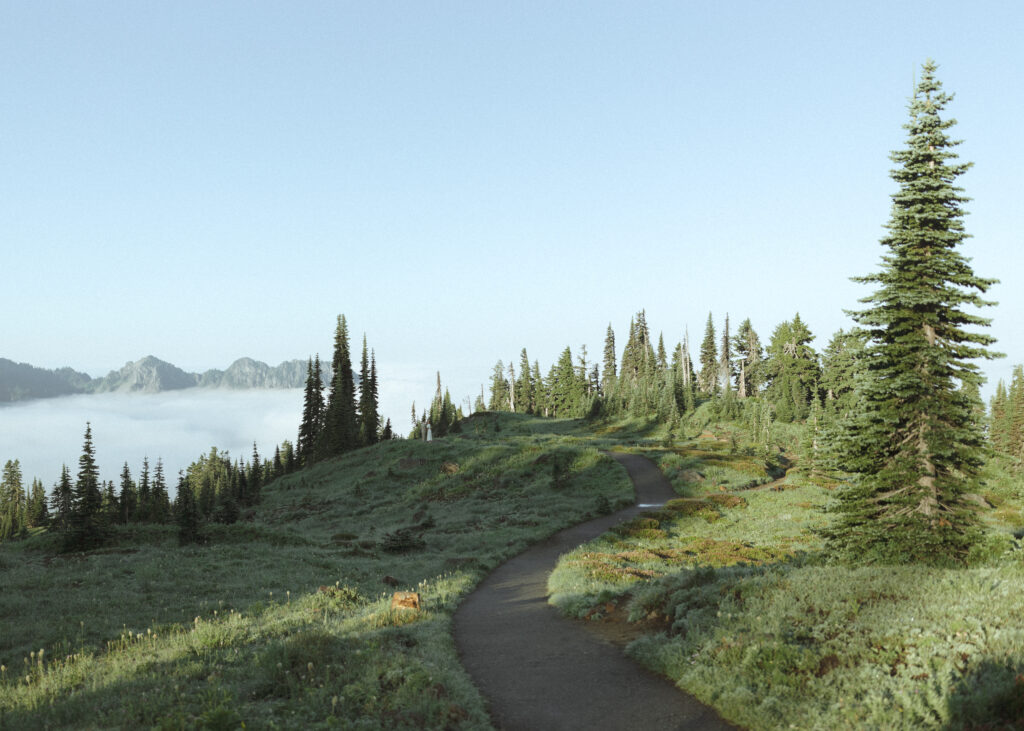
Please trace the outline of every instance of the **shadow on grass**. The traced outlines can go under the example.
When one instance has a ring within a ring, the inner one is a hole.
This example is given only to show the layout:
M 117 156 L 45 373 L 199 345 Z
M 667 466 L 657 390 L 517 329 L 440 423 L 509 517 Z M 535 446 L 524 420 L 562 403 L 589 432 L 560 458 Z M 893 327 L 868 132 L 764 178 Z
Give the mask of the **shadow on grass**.
M 1024 729 L 1024 659 L 1019 655 L 1001 660 L 986 659 L 979 663 L 953 685 L 948 701 L 948 722 L 943 730 L 950 731 L 965 729 Z

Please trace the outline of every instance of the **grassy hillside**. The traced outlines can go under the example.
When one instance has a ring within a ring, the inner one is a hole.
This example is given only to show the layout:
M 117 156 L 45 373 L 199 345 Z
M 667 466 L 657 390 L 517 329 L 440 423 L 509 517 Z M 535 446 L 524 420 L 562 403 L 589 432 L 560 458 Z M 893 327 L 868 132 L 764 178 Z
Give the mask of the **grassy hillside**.
M 578 424 L 505 415 L 480 415 L 465 422 L 462 435 L 430 443 L 403 441 L 383 443 L 289 476 L 265 487 L 263 503 L 248 519 L 231 526 L 208 526 L 203 545 L 178 547 L 173 528 L 150 526 L 122 529 L 116 545 L 87 554 L 57 555 L 46 535 L 0 546 L 0 722 L 10 728 L 145 726 L 192 728 L 346 727 L 476 728 L 489 726 L 481 698 L 458 663 L 450 633 L 451 614 L 459 599 L 498 563 L 558 529 L 632 500 L 632 487 L 622 468 L 577 436 Z M 395 590 L 420 591 L 424 605 L 419 613 L 389 609 L 390 594 Z
M 910 567 L 846 567 L 826 564 L 818 555 L 821 544 L 815 529 L 829 522 L 830 489 L 802 480 L 798 468 L 790 468 L 786 477 L 773 481 L 796 456 L 773 449 L 770 462 L 762 462 L 720 426 L 671 444 L 648 440 L 633 447 L 658 462 L 682 498 L 624 525 L 562 557 L 549 582 L 551 601 L 569 614 L 592 621 L 628 621 L 647 632 L 627 648 L 636 659 L 718 709 L 727 718 L 751 729 L 917 728 L 1024 728 L 1024 552 L 1019 539 L 1024 535 L 1024 482 L 998 459 L 991 460 L 977 489 L 994 508 L 983 513 L 988 539 L 974 552 L 970 569 L 945 570 Z

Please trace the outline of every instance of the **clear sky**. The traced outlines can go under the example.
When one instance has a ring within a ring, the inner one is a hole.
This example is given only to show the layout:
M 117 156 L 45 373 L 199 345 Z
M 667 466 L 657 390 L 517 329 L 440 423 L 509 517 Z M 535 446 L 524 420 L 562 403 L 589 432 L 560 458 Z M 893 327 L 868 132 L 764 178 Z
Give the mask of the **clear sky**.
M 317 352 L 328 359 L 336 314 L 346 313 L 356 342 L 365 331 L 378 357 L 384 413 L 406 432 L 410 401 L 427 402 L 438 370 L 456 402 L 477 392 L 498 358 L 516 361 L 524 345 L 545 373 L 565 345 L 599 354 L 609 322 L 623 345 L 631 315 L 642 308 L 670 347 L 688 331 L 698 339 L 710 310 L 719 329 L 727 311 L 734 324 L 749 316 L 765 342 L 776 324 L 799 311 L 823 347 L 868 290 L 847 278 L 876 271 L 892 192 L 888 152 L 903 144 L 907 101 L 920 63 L 934 57 L 951 103 L 962 158 L 976 164 L 960 181 L 971 198 L 967 247 L 977 273 L 1003 280 L 990 294 L 1002 304 L 987 311 L 1006 359 L 984 366 L 991 378 L 1008 377 L 1012 364 L 1024 362 L 1022 151 L 1024 5 L 1011 2 L 501 2 L 0 2 L 0 356 L 45 367 L 68 365 L 96 376 L 150 353 L 196 372 L 248 355 L 272 364 Z

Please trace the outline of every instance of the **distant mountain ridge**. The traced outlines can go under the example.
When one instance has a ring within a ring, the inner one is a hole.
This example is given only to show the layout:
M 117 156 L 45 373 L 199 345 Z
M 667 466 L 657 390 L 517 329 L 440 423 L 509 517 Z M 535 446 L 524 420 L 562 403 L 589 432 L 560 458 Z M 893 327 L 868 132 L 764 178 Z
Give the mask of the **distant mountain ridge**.
M 307 361 L 298 359 L 284 362 L 275 367 L 247 357 L 239 358 L 225 370 L 211 369 L 201 374 L 188 372 L 150 355 L 111 371 L 105 377 L 93 379 L 89 375 L 66 368 L 49 370 L 0 358 L 0 403 L 78 394 L 119 392 L 124 393 L 152 393 L 193 388 L 262 389 L 303 388 L 307 374 Z M 321 363 L 324 385 L 331 381 L 331 363 Z

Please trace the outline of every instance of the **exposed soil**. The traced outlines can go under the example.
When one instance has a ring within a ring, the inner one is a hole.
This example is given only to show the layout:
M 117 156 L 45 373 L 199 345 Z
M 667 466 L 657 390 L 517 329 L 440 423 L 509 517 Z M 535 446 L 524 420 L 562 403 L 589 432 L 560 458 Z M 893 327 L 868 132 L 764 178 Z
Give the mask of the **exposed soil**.
M 639 455 L 612 454 L 626 468 L 636 488 L 637 504 L 620 512 L 569 528 L 538 544 L 494 570 L 463 602 L 454 616 L 454 637 L 463 664 L 488 702 L 493 724 L 500 729 L 669 729 L 732 729 L 714 710 L 675 687 L 670 681 L 646 670 L 622 654 L 622 646 L 654 626 L 626 623 L 624 606 L 606 607 L 601 619 L 570 621 L 547 603 L 546 581 L 559 556 L 623 521 L 637 517 L 642 511 L 638 504 L 659 505 L 678 496 L 655 465 Z

